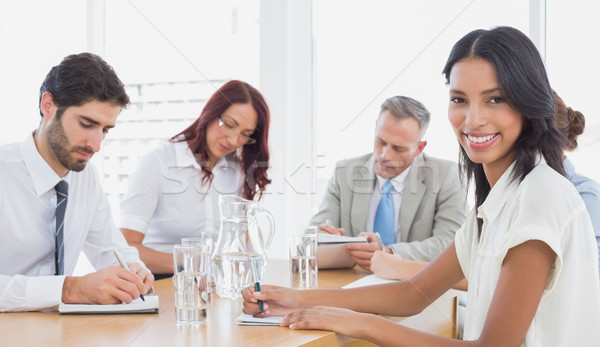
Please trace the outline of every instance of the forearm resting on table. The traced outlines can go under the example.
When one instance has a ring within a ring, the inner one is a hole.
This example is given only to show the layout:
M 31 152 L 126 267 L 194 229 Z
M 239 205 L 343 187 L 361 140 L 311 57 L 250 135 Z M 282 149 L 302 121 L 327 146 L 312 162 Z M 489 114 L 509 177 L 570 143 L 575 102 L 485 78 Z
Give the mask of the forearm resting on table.
M 419 313 L 428 305 L 429 301 L 425 300 L 420 292 L 407 282 L 399 282 L 386 284 L 347 289 L 322 289 L 301 291 L 301 308 L 307 308 L 317 306 L 330 306 L 350 309 L 359 312 L 381 314 L 393 316 L 410 316 Z M 403 305 L 397 305 L 400 301 Z

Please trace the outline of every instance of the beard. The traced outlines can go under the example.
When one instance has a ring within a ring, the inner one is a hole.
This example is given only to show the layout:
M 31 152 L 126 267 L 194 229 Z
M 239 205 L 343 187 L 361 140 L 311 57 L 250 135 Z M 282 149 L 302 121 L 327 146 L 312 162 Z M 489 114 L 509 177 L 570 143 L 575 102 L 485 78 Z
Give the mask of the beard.
M 69 141 L 67 137 L 60 117 L 57 117 L 48 128 L 47 133 L 47 140 L 56 157 L 63 166 L 68 170 L 78 172 L 84 169 L 88 161 L 83 159 L 72 158 L 70 154 L 76 151 L 87 153 L 94 155 L 93 151 L 84 147 L 77 147 L 69 148 Z

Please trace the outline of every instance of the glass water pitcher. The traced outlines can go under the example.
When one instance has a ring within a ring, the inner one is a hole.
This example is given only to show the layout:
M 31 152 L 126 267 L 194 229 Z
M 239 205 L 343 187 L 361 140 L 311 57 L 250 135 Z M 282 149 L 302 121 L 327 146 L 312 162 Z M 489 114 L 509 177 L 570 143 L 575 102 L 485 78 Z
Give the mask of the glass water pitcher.
M 217 294 L 223 298 L 240 298 L 242 290 L 258 281 L 262 280 L 267 264 L 267 258 L 266 253 L 270 247 L 274 234 L 274 220 L 272 214 L 267 210 L 260 206 L 258 202 L 244 199 L 234 195 L 221 195 L 219 199 L 220 219 L 220 228 L 217 243 L 213 255 L 213 263 Z M 268 224 L 268 228 L 262 228 L 258 225 Z M 267 218 L 258 218 L 263 216 Z M 266 223 L 262 223 L 266 219 Z

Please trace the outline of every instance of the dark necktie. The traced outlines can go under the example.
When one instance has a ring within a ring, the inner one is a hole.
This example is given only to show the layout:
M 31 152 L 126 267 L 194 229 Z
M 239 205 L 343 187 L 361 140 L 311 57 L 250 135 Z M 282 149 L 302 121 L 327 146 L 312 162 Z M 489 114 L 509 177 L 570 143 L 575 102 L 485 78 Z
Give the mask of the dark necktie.
M 393 186 L 389 180 L 383 186 L 381 199 L 375 214 L 374 228 L 374 232 L 380 235 L 385 246 L 395 242 L 394 204 L 393 199 L 390 192 L 393 191 Z
M 67 203 L 68 193 L 68 182 L 61 180 L 55 187 L 57 197 L 56 216 L 56 224 L 55 247 L 55 275 L 64 275 L 64 220 Z

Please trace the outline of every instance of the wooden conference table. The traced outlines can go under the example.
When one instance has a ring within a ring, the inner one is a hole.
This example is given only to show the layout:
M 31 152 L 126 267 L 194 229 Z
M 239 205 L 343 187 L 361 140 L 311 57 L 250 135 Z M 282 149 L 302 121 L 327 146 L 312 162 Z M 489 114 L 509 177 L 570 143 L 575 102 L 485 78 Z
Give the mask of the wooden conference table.
M 175 320 L 173 285 L 171 279 L 164 279 L 155 282 L 154 289 L 160 299 L 160 309 L 158 314 L 102 315 L 59 315 L 55 312 L 0 313 L 0 346 L 31 346 L 35 345 L 54 346 L 140 346 L 159 345 L 170 346 L 187 345 L 210 346 L 351 346 L 374 346 L 368 342 L 351 338 L 327 331 L 305 330 L 291 330 L 285 327 L 271 326 L 240 326 L 234 323 L 234 319 L 241 313 L 241 300 L 221 299 L 215 294 L 207 310 L 207 321 L 197 326 L 178 325 Z M 424 331 L 448 337 L 456 337 L 456 292 L 451 290 L 418 315 L 404 319 L 396 318 L 400 324 Z M 353 269 L 319 271 L 319 288 L 338 288 L 367 275 L 368 272 L 357 267 Z M 288 260 L 269 260 L 265 283 L 289 286 Z

